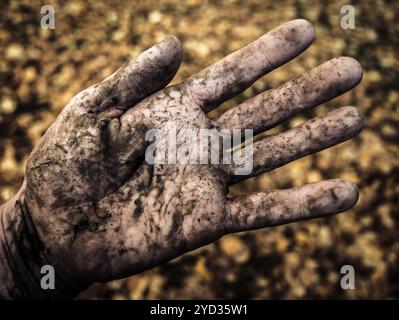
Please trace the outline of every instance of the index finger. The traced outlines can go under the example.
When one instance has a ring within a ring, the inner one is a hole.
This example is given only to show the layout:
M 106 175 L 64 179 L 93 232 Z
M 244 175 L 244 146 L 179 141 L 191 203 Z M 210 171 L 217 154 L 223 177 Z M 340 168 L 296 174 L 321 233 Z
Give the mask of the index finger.
M 187 87 L 199 103 L 206 113 L 223 102 L 249 87 L 253 83 L 259 78 L 274 69 L 290 60 L 305 50 L 314 41 L 314 27 L 307 21 L 302 19 L 298 19 L 289 22 L 271 31 L 245 47 L 231 54 L 195 75 L 186 82 Z

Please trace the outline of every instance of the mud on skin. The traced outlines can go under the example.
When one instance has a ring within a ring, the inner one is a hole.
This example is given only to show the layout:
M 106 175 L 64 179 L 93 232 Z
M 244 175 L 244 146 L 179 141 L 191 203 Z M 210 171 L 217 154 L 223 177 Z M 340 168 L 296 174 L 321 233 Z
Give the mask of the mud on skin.
M 315 37 L 313 27 L 306 20 L 294 20 L 274 30 L 182 83 L 165 88 L 178 70 L 182 57 L 181 43 L 174 37 L 170 37 L 145 52 L 102 82 L 81 92 L 67 105 L 33 151 L 27 164 L 25 181 L 19 193 L 2 207 L 1 248 L 0 295 L 4 298 L 47 298 L 72 297 L 93 283 L 126 277 L 160 264 L 191 250 L 216 240 L 226 233 L 261 228 L 341 212 L 354 205 L 358 196 L 357 188 L 346 180 L 329 180 L 293 189 L 257 193 L 239 198 L 227 198 L 228 186 L 247 177 L 234 175 L 234 165 L 149 165 L 144 160 L 146 130 L 154 128 L 161 129 L 172 120 L 178 129 L 246 128 L 262 132 L 297 113 L 322 103 L 354 87 L 362 77 L 361 66 L 352 58 L 334 59 L 281 87 L 261 94 L 228 111 L 218 119 L 211 120 L 206 113 L 247 88 L 260 77 L 295 57 L 309 46 Z M 353 107 L 345 107 L 280 134 L 257 141 L 254 147 L 254 175 L 270 170 L 301 157 L 344 141 L 360 131 L 362 124 L 360 113 Z M 53 264 L 57 275 L 56 291 L 48 292 L 39 289 L 38 272 L 43 264 Z

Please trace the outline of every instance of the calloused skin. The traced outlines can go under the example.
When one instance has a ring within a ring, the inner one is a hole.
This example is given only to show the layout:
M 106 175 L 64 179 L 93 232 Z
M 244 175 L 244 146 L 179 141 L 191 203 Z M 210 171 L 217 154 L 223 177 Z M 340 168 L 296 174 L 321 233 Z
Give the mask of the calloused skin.
M 17 195 L 1 207 L 0 240 L 0 298 L 62 298 L 73 297 L 93 283 L 108 281 L 132 275 L 170 260 L 186 252 L 212 242 L 228 233 L 274 226 L 299 220 L 330 215 L 350 209 L 358 200 L 358 188 L 350 182 L 338 179 L 328 180 L 291 189 L 260 192 L 237 198 L 227 197 L 228 187 L 244 179 L 273 169 L 299 158 L 345 141 L 360 132 L 363 122 L 359 111 L 353 107 L 343 107 L 282 133 L 261 138 L 254 143 L 254 171 L 246 176 L 235 175 L 235 165 L 188 164 L 150 165 L 144 159 L 147 143 L 144 137 L 148 129 L 161 128 L 170 120 L 179 128 L 253 129 L 255 133 L 266 131 L 297 113 L 327 101 L 351 89 L 362 79 L 362 68 L 356 60 L 346 57 L 331 60 L 276 89 L 264 92 L 229 110 L 216 119 L 207 118 L 206 113 L 247 88 L 260 77 L 295 57 L 307 48 L 314 39 L 314 28 L 306 20 L 294 20 L 266 34 L 254 42 L 205 69 L 182 83 L 166 87 L 179 68 L 182 58 L 182 49 L 178 38 L 170 37 L 146 51 L 103 81 L 81 92 L 66 106 L 35 148 L 28 161 L 24 183 Z M 54 266 L 56 274 L 56 290 L 40 289 L 40 268 L 47 264 Z

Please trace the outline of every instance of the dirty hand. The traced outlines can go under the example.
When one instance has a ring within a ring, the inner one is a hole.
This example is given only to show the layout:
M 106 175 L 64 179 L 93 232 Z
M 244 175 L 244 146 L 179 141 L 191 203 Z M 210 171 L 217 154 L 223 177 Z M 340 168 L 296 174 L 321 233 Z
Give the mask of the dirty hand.
M 294 20 L 266 34 L 254 42 L 205 69 L 184 82 L 165 88 L 178 70 L 182 57 L 181 45 L 175 37 L 170 37 L 150 49 L 103 81 L 79 93 L 64 109 L 33 151 L 27 163 L 25 182 L 17 195 L 1 207 L 0 248 L 0 296 L 11 298 L 73 297 L 92 283 L 129 276 L 160 264 L 213 241 L 228 233 L 267 227 L 299 220 L 329 215 L 347 210 L 356 203 L 359 194 L 356 186 L 345 180 L 328 180 L 291 189 L 260 192 L 237 198 L 227 198 L 228 187 L 244 179 L 276 168 L 296 159 L 342 142 L 357 134 L 362 129 L 362 117 L 355 107 L 343 107 L 280 134 L 265 136 L 253 143 L 253 171 L 245 176 L 235 174 L 236 164 L 149 164 L 145 159 L 147 143 L 144 135 L 150 129 L 160 129 L 172 120 L 178 131 L 185 128 L 204 129 L 251 129 L 258 133 L 268 130 L 297 113 L 327 101 L 354 87 L 362 78 L 362 68 L 355 59 L 344 57 L 330 60 L 298 78 L 272 90 L 264 92 L 229 110 L 216 119 L 211 119 L 205 114 L 230 98 L 240 93 L 262 76 L 292 59 L 306 49 L 314 39 L 314 28 L 305 20 Z M 55 290 L 41 290 L 40 285 L 40 268 L 44 265 L 53 265 L 56 274 Z

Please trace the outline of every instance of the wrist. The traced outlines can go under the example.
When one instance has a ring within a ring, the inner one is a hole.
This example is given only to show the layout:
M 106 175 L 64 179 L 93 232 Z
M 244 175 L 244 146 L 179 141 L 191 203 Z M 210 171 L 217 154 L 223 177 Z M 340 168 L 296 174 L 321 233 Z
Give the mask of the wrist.
M 49 264 L 46 258 L 44 246 L 38 234 L 29 209 L 26 203 L 23 186 L 19 192 L 12 198 L 0 206 L 0 299 L 43 299 L 72 298 L 74 294 L 59 289 L 59 288 L 44 290 L 41 286 L 41 269 L 44 265 Z

